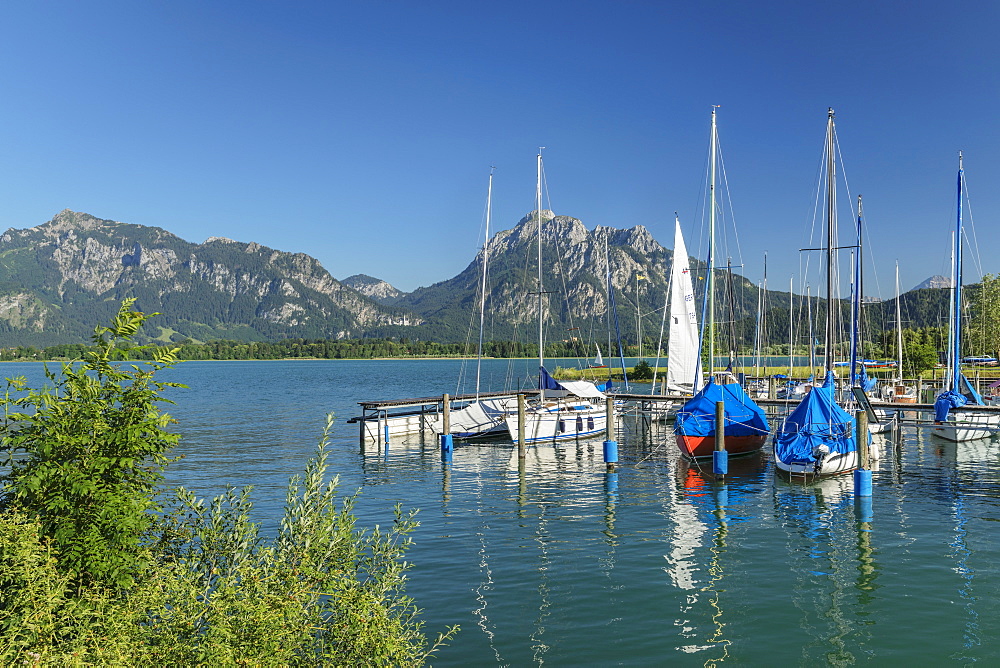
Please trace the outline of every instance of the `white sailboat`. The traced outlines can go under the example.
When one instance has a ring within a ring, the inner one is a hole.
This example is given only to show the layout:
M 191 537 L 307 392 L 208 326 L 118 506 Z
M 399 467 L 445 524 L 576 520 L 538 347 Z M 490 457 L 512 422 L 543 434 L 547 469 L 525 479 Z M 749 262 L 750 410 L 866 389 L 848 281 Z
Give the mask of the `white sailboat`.
M 674 429 L 677 445 L 683 455 L 694 459 L 714 457 L 716 445 L 717 405 L 723 403 L 723 438 L 725 450 L 731 455 L 742 455 L 761 450 L 770 431 L 764 411 L 745 392 L 730 371 L 717 376 L 712 373 L 712 362 L 715 358 L 715 287 L 716 181 L 719 150 L 716 114 L 717 107 L 713 106 L 711 119 L 709 180 L 708 187 L 709 206 L 708 253 L 705 300 L 705 314 L 704 330 L 701 340 L 708 352 L 709 378 L 677 412 Z M 692 382 L 697 385 L 701 383 L 699 368 Z
M 448 412 L 448 430 L 454 437 L 464 439 L 485 438 L 504 435 L 506 433 L 505 416 L 517 410 L 516 399 L 511 397 L 488 399 L 480 399 L 481 383 L 481 370 L 488 269 L 493 173 L 492 168 L 489 177 L 485 219 L 485 239 L 482 251 L 482 265 L 479 308 L 479 335 L 477 353 L 475 399 L 466 405 L 452 408 Z M 441 414 L 436 416 L 430 423 L 431 430 L 438 435 L 445 431 L 445 415 Z
M 903 352 L 902 329 L 899 274 L 899 266 L 897 261 L 895 275 L 895 292 L 896 296 L 895 313 L 897 341 L 897 360 L 896 364 L 897 376 L 894 382 L 888 384 L 883 387 L 883 398 L 887 401 L 894 403 L 917 403 L 916 388 L 905 384 L 903 380 Z
M 1000 426 L 1000 414 L 975 412 L 962 410 L 962 406 L 982 406 L 986 403 L 960 370 L 962 336 L 961 331 L 962 295 L 962 247 L 964 171 L 961 152 L 959 156 L 957 218 L 952 257 L 953 291 L 949 319 L 949 369 L 945 387 L 935 400 L 935 422 L 933 428 L 934 434 L 951 441 L 966 441 L 990 437 Z
M 607 420 L 606 416 L 605 395 L 590 381 L 555 381 L 544 368 L 544 299 L 542 249 L 542 229 L 544 212 L 542 206 L 542 156 L 540 150 L 537 159 L 536 206 L 535 216 L 538 225 L 537 288 L 539 375 L 539 399 L 530 409 L 525 411 L 525 440 L 529 443 L 549 442 L 598 436 L 606 432 Z M 504 422 L 512 440 L 517 440 L 519 436 L 519 417 L 516 413 L 505 416 Z
M 701 377 L 696 306 L 690 271 L 689 259 L 679 221 L 675 217 L 675 231 L 669 308 L 670 318 L 666 380 L 667 389 L 674 392 L 693 393 L 699 390 Z
M 837 149 L 833 108 L 828 110 L 826 146 L 826 188 L 825 203 L 826 232 L 825 245 L 826 301 L 825 356 L 826 378 L 822 385 L 812 388 L 796 408 L 784 420 L 774 438 L 773 452 L 776 469 L 784 474 L 808 477 L 821 477 L 849 472 L 858 468 L 860 461 L 855 432 L 856 423 L 854 417 L 837 404 L 835 393 L 835 378 L 833 370 L 834 254 L 836 247 L 836 163 Z M 863 436 L 871 441 L 870 433 Z

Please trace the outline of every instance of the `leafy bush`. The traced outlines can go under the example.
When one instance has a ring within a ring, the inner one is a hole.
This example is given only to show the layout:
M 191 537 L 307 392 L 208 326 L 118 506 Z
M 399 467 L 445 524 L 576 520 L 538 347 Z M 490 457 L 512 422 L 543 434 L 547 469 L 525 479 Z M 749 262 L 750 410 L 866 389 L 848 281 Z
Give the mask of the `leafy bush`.
M 129 345 L 123 345 L 147 317 L 125 304 L 111 328 L 97 329 L 96 347 L 79 366 L 65 365 L 60 376 L 49 374 L 56 391 L 29 390 L 19 399 L 10 390 L 24 388 L 23 379 L 13 383 L 3 401 L 7 409 L 3 445 L 13 469 L 6 477 L 0 519 L 0 661 L 5 665 L 317 665 L 420 665 L 458 630 L 454 626 L 429 643 L 413 600 L 404 594 L 407 552 L 417 521 L 397 506 L 391 529 L 358 530 L 353 510 L 357 495 L 338 500 L 336 478 L 325 484 L 331 418 L 305 473 L 290 480 L 281 526 L 275 538 L 265 541 L 251 518 L 250 489 L 231 490 L 207 503 L 181 488 L 157 510 L 154 489 L 173 439 L 163 431 L 167 418 L 154 407 L 163 384 L 153 381 L 153 373 L 171 362 L 167 353 L 150 367 L 122 372 L 109 360 L 128 356 Z

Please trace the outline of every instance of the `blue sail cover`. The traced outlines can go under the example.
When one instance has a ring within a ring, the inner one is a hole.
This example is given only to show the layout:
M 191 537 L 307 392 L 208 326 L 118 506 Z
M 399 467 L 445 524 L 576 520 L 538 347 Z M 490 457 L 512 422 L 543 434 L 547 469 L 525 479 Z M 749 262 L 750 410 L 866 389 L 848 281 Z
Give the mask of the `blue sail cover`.
M 963 374 L 959 374 L 959 385 L 961 392 L 953 388 L 939 394 L 935 402 L 935 422 L 941 422 L 947 421 L 950 410 L 969 404 L 978 405 L 984 405 L 983 399 Z
M 544 390 L 560 390 L 564 388 L 554 379 L 551 376 L 543 366 L 540 366 L 539 381 L 539 389 Z
M 854 380 L 854 386 L 862 388 L 866 393 L 874 390 L 877 384 L 877 379 L 867 375 L 865 367 L 862 364 L 860 371 L 856 372 Z
M 817 460 L 814 453 L 818 446 L 825 444 L 832 453 L 845 453 L 857 450 L 854 418 L 836 403 L 833 396 L 835 380 L 830 372 L 822 387 L 814 387 L 786 419 L 775 438 L 775 458 L 787 464 L 815 464 Z
M 675 434 L 700 437 L 715 435 L 715 414 L 717 401 L 725 401 L 725 435 L 730 436 L 745 436 L 767 434 L 770 430 L 763 410 L 746 394 L 738 383 L 717 384 L 713 377 L 702 389 L 686 402 L 677 414 L 674 429 Z

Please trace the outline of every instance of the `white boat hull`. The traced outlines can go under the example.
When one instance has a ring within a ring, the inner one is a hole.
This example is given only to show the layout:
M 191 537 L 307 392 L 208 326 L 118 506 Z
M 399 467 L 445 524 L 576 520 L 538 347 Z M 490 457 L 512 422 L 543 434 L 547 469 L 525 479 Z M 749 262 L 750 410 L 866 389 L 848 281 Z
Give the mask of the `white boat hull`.
M 826 477 L 851 472 L 859 467 L 859 460 L 857 451 L 845 453 L 832 453 L 826 456 L 818 468 L 815 464 L 799 463 L 787 463 L 775 458 L 775 465 L 777 469 L 791 476 L 814 477 Z
M 931 429 L 933 434 L 948 440 L 957 442 L 981 439 L 990 437 L 1000 429 L 1000 415 L 966 412 L 952 409 L 947 422 L 934 424 Z
M 582 438 L 592 438 L 605 435 L 607 426 L 606 407 L 586 402 L 548 402 L 543 406 L 536 406 L 525 412 L 525 439 L 527 443 L 551 442 Z M 508 432 L 512 440 L 516 442 L 518 438 L 518 417 L 516 414 L 505 417 Z

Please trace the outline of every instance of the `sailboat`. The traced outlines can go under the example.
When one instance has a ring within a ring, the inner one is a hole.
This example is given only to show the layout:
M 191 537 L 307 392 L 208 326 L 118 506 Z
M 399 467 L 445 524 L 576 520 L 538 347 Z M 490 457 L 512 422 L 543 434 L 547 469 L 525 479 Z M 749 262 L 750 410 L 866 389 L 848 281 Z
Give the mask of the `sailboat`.
M 824 249 L 826 258 L 826 309 L 825 356 L 826 378 L 821 386 L 813 388 L 792 412 L 786 417 L 774 439 L 774 459 L 777 470 L 789 474 L 808 476 L 825 476 L 848 472 L 858 468 L 859 458 L 855 433 L 855 419 L 837 404 L 835 397 L 835 379 L 833 368 L 834 257 L 836 233 L 836 146 L 833 108 L 828 110 L 826 142 L 826 245 Z
M 485 232 L 485 240 L 482 251 L 482 266 L 479 309 L 479 335 L 477 353 L 475 399 L 464 406 L 450 409 L 448 413 L 448 429 L 454 437 L 464 439 L 487 438 L 506 434 L 505 416 L 517 410 L 516 399 L 509 397 L 486 399 L 480 399 L 483 338 L 487 285 L 492 197 L 493 171 L 490 171 L 486 207 Z M 445 415 L 438 415 L 429 425 L 435 433 L 444 433 Z
M 604 362 L 599 346 L 596 346 L 596 355 L 593 361 L 590 365 L 590 368 L 607 368 L 607 366 Z
M 678 447 L 683 455 L 692 458 L 711 458 L 716 447 L 716 403 L 724 402 L 724 441 L 726 452 L 734 455 L 755 452 L 762 448 L 770 431 L 764 412 L 744 391 L 731 374 L 718 380 L 711 372 L 707 384 L 702 388 L 700 367 L 697 363 L 692 381 L 695 393 L 677 413 L 674 430 Z M 715 352 L 714 301 L 715 228 L 716 202 L 715 194 L 718 141 L 715 106 L 711 118 L 709 194 L 710 198 L 709 250 L 705 301 L 706 321 L 701 340 L 707 343 L 710 371 Z
M 959 156 L 957 218 L 952 257 L 953 291 L 949 319 L 949 372 L 945 387 L 935 400 L 935 419 L 933 433 L 951 441 L 965 441 L 989 437 L 1000 425 L 1000 415 L 962 411 L 961 407 L 969 405 L 984 406 L 985 402 L 961 371 L 960 364 L 961 357 L 962 269 L 963 197 L 964 173 L 961 152 Z
M 605 394 L 590 381 L 558 381 L 552 378 L 545 368 L 544 351 L 544 302 L 542 240 L 542 228 L 546 212 L 542 208 L 542 156 L 540 150 L 537 158 L 536 209 L 534 213 L 538 224 L 537 289 L 539 375 L 538 380 L 539 399 L 530 409 L 525 411 L 525 440 L 529 443 L 550 442 L 596 436 L 605 433 L 607 424 Z M 519 436 L 519 417 L 516 413 L 505 416 L 504 421 L 512 440 L 517 440 Z
M 895 381 L 883 387 L 883 397 L 888 401 L 894 403 L 917 403 L 917 393 L 914 387 L 905 385 L 903 378 L 903 352 L 901 306 L 900 299 L 899 266 L 897 261 L 895 273 L 895 290 L 896 294 L 895 305 L 897 360 L 896 364 L 897 374 Z

